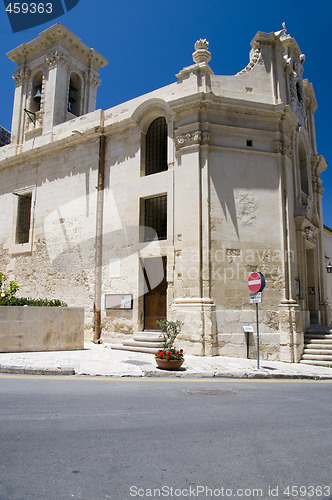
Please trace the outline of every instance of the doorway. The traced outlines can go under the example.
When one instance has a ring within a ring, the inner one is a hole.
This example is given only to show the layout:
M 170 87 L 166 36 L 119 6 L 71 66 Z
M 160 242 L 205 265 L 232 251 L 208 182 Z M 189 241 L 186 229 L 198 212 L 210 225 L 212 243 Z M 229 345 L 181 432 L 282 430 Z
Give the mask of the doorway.
M 154 258 L 144 259 L 144 264 L 143 271 L 145 284 L 144 289 L 144 330 L 160 330 L 160 326 L 156 322 L 160 320 L 166 319 L 166 304 L 167 290 L 166 269 L 167 261 L 166 257 L 158 257 Z

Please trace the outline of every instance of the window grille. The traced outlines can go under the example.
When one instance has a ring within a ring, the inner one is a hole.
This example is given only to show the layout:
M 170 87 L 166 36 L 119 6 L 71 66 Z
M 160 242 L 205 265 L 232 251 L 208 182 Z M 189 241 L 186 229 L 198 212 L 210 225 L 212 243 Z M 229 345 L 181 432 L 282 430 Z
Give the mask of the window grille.
M 28 243 L 29 239 L 31 219 L 31 211 L 32 193 L 26 193 L 18 196 L 17 218 L 16 229 L 16 244 L 21 244 Z
M 148 175 L 167 170 L 167 124 L 164 117 L 159 117 L 150 124 L 146 137 L 145 166 L 145 175 Z
M 167 239 L 167 195 L 163 195 L 161 196 L 145 199 L 144 208 L 144 216 L 145 214 L 144 222 L 145 226 L 144 235 L 144 241 L 151 241 L 155 239 L 155 233 L 157 233 L 158 240 L 162 240 Z

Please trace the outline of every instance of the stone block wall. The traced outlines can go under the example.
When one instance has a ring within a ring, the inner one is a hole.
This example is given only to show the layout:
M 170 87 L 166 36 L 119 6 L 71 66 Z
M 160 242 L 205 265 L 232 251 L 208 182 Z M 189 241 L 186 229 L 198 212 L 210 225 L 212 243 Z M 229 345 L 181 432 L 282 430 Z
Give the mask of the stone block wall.
M 42 351 L 73 350 L 84 348 L 84 308 L 42 307 L 15 306 L 0 306 L 0 352 L 19 352 Z

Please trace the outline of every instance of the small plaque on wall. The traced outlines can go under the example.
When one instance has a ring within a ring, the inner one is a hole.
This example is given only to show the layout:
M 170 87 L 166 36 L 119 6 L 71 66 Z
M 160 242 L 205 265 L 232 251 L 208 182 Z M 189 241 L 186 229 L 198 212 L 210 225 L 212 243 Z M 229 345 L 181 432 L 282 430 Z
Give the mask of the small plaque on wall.
M 105 309 L 132 309 L 133 305 L 133 295 L 131 294 L 105 294 Z

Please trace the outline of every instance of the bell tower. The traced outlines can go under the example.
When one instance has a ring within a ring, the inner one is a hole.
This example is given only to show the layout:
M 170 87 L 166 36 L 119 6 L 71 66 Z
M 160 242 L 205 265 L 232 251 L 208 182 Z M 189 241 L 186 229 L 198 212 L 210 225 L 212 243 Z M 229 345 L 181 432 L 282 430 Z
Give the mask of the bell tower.
M 96 102 L 97 87 L 100 83 L 98 70 L 107 64 L 107 60 L 97 52 L 83 44 L 79 38 L 59 23 L 44 31 L 35 39 L 18 47 L 7 54 L 10 60 L 17 64 L 16 72 L 13 76 L 15 83 L 15 91 L 12 124 L 12 144 L 21 144 L 25 141 L 38 136 L 52 132 L 53 127 L 72 119 L 95 110 Z

